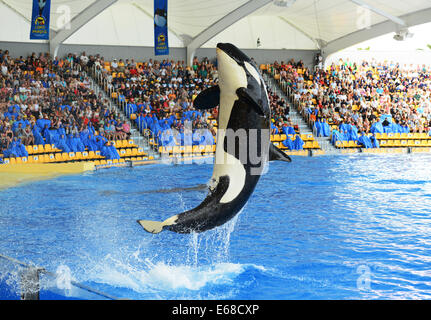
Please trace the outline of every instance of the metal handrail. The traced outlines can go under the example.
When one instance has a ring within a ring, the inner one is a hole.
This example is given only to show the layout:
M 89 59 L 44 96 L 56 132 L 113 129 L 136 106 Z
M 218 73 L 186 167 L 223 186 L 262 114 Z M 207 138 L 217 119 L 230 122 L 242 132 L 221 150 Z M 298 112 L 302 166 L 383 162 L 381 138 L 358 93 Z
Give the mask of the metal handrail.
M 5 256 L 7 255 L 0 254 L 0 259 L 8 261 L 16 265 L 18 265 L 27 269 L 27 275 L 33 276 L 32 282 L 36 284 L 39 289 L 39 275 L 42 274 L 55 278 L 57 277 L 57 274 L 49 271 L 42 267 L 32 266 L 28 264 L 11 257 Z M 76 287 L 96 295 L 112 300 L 118 300 L 119 298 L 90 287 L 72 280 L 71 279 L 70 284 Z M 27 292 L 23 291 L 21 294 L 21 300 L 34 299 L 39 299 L 39 292 Z M 21 286 L 21 290 L 26 289 L 24 286 Z

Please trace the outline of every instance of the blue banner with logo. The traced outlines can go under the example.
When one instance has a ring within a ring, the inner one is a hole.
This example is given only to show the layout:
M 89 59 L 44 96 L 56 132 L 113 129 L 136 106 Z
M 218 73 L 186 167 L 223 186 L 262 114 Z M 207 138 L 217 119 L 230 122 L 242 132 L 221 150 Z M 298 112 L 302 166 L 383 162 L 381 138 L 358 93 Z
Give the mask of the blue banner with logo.
M 37 40 L 49 40 L 49 32 L 50 16 L 50 12 L 51 0 L 33 0 L 32 18 L 31 23 L 30 39 Z
M 155 50 L 155 55 L 169 55 L 168 37 L 167 16 L 167 0 L 154 0 L 154 34 L 155 42 L 154 46 Z

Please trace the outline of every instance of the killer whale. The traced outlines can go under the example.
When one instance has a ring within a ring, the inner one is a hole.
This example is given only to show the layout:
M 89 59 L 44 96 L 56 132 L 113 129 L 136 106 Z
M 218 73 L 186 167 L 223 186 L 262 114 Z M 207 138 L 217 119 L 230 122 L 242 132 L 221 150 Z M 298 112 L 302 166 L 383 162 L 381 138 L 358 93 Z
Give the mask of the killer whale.
M 271 115 L 269 101 L 265 84 L 256 66 L 249 57 L 233 45 L 228 43 L 218 43 L 217 48 L 217 54 L 219 81 L 218 85 L 202 91 L 194 100 L 194 106 L 199 109 L 208 109 L 219 106 L 217 139 L 213 173 L 208 188 L 208 195 L 200 205 L 193 209 L 173 216 L 161 222 L 145 220 L 138 220 L 139 224 L 148 232 L 155 234 L 165 230 L 181 233 L 202 232 L 221 225 L 233 218 L 244 206 L 253 192 L 268 161 L 278 160 L 290 162 L 290 158 L 270 142 L 270 127 Z M 258 163 L 251 152 L 244 152 L 243 146 L 247 146 L 254 151 L 259 158 Z

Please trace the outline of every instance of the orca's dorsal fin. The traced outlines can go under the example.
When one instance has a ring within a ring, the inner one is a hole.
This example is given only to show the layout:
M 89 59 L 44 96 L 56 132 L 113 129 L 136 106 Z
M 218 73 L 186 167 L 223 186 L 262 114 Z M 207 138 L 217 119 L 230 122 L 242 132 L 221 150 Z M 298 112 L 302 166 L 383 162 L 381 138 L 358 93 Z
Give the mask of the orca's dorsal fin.
M 194 107 L 201 110 L 214 108 L 215 107 L 219 105 L 220 101 L 220 89 L 218 85 L 211 87 L 200 92 L 193 102 Z
M 276 160 L 290 162 L 292 161 L 291 158 L 282 151 L 272 143 L 270 143 L 269 157 L 269 161 L 278 161 Z
M 255 111 L 260 115 L 263 116 L 265 115 L 264 112 L 261 107 L 256 100 L 256 97 L 253 97 L 253 92 L 247 88 L 241 87 L 236 90 L 236 92 L 237 96 L 241 99 L 244 99 L 248 104 L 252 106 Z

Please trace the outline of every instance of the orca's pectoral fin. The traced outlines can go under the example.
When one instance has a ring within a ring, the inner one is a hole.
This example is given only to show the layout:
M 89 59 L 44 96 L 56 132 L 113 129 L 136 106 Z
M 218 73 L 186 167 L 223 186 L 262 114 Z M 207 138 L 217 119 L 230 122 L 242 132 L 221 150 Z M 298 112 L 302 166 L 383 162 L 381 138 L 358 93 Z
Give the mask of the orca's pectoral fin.
M 220 101 L 220 89 L 218 85 L 211 87 L 200 92 L 193 102 L 193 106 L 196 108 L 201 110 L 214 108 L 215 107 L 219 105 Z
M 253 108 L 260 116 L 264 116 L 265 115 L 264 112 L 261 107 L 253 96 L 252 92 L 248 89 L 243 87 L 241 87 L 236 90 L 236 93 L 239 98 L 246 100 L 249 105 L 253 107 Z
M 136 221 L 144 228 L 144 230 L 148 232 L 153 234 L 157 234 L 163 231 L 163 222 L 154 221 L 144 220 L 140 220 Z
M 278 161 L 276 160 L 290 162 L 292 161 L 290 157 L 272 143 L 270 143 L 269 158 L 270 161 Z

